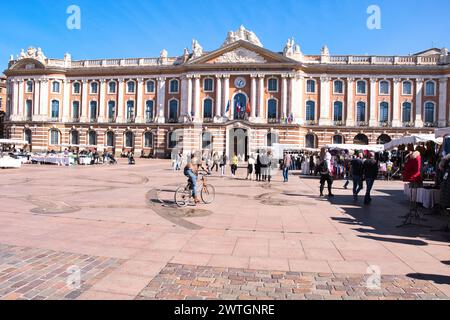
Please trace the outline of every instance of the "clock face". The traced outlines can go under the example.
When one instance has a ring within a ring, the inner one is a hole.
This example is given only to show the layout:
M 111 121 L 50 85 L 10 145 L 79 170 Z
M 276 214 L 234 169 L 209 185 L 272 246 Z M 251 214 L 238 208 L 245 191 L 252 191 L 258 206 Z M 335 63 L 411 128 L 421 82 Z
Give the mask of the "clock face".
M 246 84 L 246 80 L 244 78 L 240 77 L 238 78 L 236 78 L 235 83 L 236 88 L 240 88 L 238 89 L 244 88 Z

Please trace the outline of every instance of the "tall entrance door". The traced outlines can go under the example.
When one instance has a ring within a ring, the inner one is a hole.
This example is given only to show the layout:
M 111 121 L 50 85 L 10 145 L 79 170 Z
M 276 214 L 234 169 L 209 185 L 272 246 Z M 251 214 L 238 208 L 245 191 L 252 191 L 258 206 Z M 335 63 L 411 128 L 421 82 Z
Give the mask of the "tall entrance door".
M 246 109 L 247 103 L 247 98 L 244 94 L 240 93 L 239 93 L 234 96 L 234 101 L 233 105 L 234 107 L 233 112 L 235 121 L 236 120 L 245 120 Z
M 230 158 L 237 154 L 240 160 L 247 160 L 249 152 L 249 147 L 248 130 L 240 128 L 234 128 L 229 130 L 228 135 L 229 133 L 229 154 Z

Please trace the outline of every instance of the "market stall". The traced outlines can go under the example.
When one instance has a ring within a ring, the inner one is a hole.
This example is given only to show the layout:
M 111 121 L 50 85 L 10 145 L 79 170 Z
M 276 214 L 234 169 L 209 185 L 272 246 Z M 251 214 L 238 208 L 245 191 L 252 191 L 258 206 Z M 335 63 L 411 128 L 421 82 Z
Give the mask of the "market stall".
M 413 134 L 413 135 L 401 137 L 402 138 L 395 139 L 388 143 L 384 145 L 384 149 L 387 150 L 391 150 L 397 147 L 404 145 L 417 145 L 421 143 L 433 142 L 437 144 L 441 144 L 442 142 L 442 138 L 438 138 L 433 134 Z
M 23 146 L 28 144 L 28 142 L 24 140 L 4 139 L 0 139 L 0 168 L 21 168 L 22 163 L 26 162 L 22 155 L 16 152 L 15 146 L 20 145 L 18 146 Z M 9 154 L 5 156 L 6 152 Z M 4 151 L 7 149 L 8 151 Z
M 356 151 L 360 150 L 362 151 L 379 152 L 383 152 L 384 150 L 384 146 L 382 145 L 368 145 L 348 144 L 329 144 L 324 147 L 330 150 L 346 150 L 351 151 L 349 150 Z

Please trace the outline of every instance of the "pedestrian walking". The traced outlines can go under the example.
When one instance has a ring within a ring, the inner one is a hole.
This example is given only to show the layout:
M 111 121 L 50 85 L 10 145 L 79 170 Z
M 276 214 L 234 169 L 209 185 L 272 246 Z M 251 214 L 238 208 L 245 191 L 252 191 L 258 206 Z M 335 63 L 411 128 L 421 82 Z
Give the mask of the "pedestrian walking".
M 247 171 L 247 175 L 246 180 L 248 180 L 250 176 L 250 181 L 254 179 L 254 169 L 256 160 L 255 159 L 253 155 L 251 155 L 248 160 Z
M 366 205 L 370 205 L 370 204 L 372 200 L 371 195 L 371 191 L 373 187 L 374 183 L 378 176 L 378 165 L 375 159 L 374 158 L 374 154 L 370 152 L 368 154 L 368 159 L 365 160 L 363 164 L 363 170 L 364 178 L 366 182 L 366 193 L 364 201 L 365 206 Z M 420 155 L 419 157 L 419 162 L 420 160 Z
M 213 166 L 211 167 L 211 171 L 215 170 L 213 169 L 215 168 L 217 173 L 218 170 L 220 161 L 220 159 L 219 154 L 216 152 L 214 152 L 213 157 Z
M 261 161 L 259 152 L 258 151 L 255 165 L 255 169 L 256 181 L 261 181 Z
M 289 174 L 289 170 L 291 167 L 292 163 L 292 159 L 289 154 L 285 154 L 282 164 L 282 168 L 284 183 L 288 182 Z
M 363 155 L 361 152 L 357 157 L 350 162 L 350 167 L 351 167 L 350 171 L 352 176 L 353 188 L 353 197 L 356 202 L 358 197 L 359 192 L 363 189 L 363 176 L 364 172 L 363 161 Z
M 227 163 L 228 158 L 227 157 L 225 153 L 226 152 L 224 152 L 220 160 L 220 164 L 221 174 L 222 178 L 225 174 L 225 171 Z
M 327 183 L 328 193 L 329 198 L 334 196 L 332 192 L 332 186 L 333 182 L 331 168 L 331 154 L 325 148 L 323 158 L 318 167 L 318 171 L 320 174 L 320 196 L 323 197 L 323 193 L 325 185 L 325 181 Z
M 239 159 L 238 158 L 236 154 L 234 154 L 233 158 L 232 156 L 231 167 L 232 177 L 234 178 L 236 174 L 238 166 Z

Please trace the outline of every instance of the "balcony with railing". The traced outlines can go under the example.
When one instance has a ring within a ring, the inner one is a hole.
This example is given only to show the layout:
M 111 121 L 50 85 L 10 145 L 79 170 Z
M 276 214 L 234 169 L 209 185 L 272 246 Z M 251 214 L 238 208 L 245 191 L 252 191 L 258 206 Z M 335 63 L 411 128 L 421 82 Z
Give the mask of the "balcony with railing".
M 438 123 L 436 122 L 424 122 L 424 127 L 438 127 Z
M 407 128 L 411 127 L 415 127 L 415 122 L 409 121 L 405 121 L 403 122 L 402 123 L 402 127 L 407 127 Z
M 313 126 L 318 124 L 317 120 L 306 120 L 305 124 L 309 126 Z
M 128 118 L 127 116 L 126 122 L 129 123 L 135 123 L 135 117 L 133 116 L 129 116 Z
M 178 119 L 176 118 L 168 118 L 167 121 L 167 123 L 178 123 Z
M 98 118 L 95 116 L 91 117 L 90 117 L 89 121 L 91 122 L 89 123 L 97 123 L 98 122 Z
M 146 118 L 145 121 L 145 123 L 150 124 L 150 123 L 154 123 L 155 121 L 155 119 L 153 118 Z
M 357 121 L 356 124 L 356 126 L 361 127 L 368 127 L 369 125 L 370 124 L 366 121 Z
M 267 120 L 268 124 L 277 124 L 281 123 L 281 120 L 277 118 L 268 118 Z
M 72 117 L 71 120 L 72 123 L 79 123 L 80 121 L 80 117 Z
M 346 124 L 347 123 L 343 120 L 334 120 L 333 123 L 334 126 L 345 126 Z
M 203 119 L 203 123 L 212 123 L 213 122 L 213 118 L 211 117 L 204 117 Z
M 392 122 L 388 121 L 379 121 L 379 127 L 392 127 Z
M 116 117 L 108 117 L 108 123 L 115 123 L 116 121 Z

